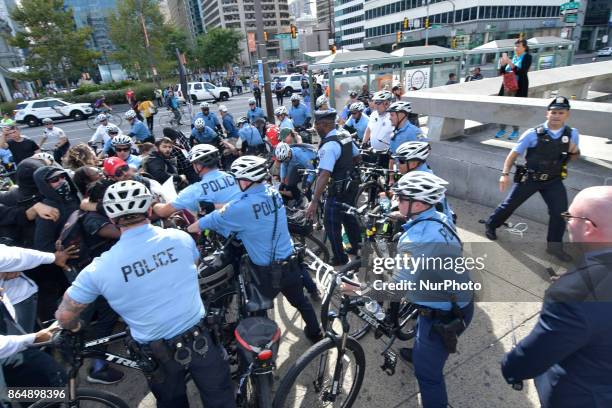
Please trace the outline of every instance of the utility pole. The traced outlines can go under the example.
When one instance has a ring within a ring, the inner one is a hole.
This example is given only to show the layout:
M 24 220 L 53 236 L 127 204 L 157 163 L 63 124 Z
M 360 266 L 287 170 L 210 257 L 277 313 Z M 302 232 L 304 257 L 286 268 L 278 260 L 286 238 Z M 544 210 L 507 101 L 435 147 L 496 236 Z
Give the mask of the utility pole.
M 264 32 L 262 11 L 261 0 L 254 0 L 255 14 L 256 30 L 257 50 L 259 59 L 261 59 L 263 68 L 264 90 L 267 117 L 273 120 L 274 116 L 273 100 L 271 90 L 271 78 L 268 65 L 266 44 L 264 40 Z

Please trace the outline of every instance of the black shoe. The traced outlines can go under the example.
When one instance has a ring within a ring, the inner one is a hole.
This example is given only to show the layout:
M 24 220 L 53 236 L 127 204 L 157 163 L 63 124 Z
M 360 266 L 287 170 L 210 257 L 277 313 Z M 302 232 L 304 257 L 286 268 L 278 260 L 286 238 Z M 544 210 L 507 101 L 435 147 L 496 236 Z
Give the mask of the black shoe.
M 491 240 L 496 240 L 497 238 L 496 231 L 497 230 L 489 225 L 491 224 L 485 223 L 485 234 L 487 238 Z
M 318 342 L 324 338 L 323 334 L 322 334 L 320 330 L 316 335 L 309 335 L 306 331 L 306 329 L 304 329 L 304 332 L 307 338 L 314 344 Z
M 95 371 L 90 370 L 86 380 L 91 383 L 103 384 L 107 385 L 112 384 L 119 382 L 124 378 L 125 374 L 121 371 L 118 370 L 111 367 L 107 367 L 104 369 L 99 371 Z
M 563 262 L 569 262 L 573 260 L 572 256 L 563 250 L 562 246 L 558 245 L 554 245 L 554 246 L 549 245 L 546 250 L 546 252 L 552 255 L 558 259 Z
M 411 348 L 401 348 L 400 351 L 400 355 L 403 360 L 412 364 L 413 363 L 412 356 L 413 349 Z

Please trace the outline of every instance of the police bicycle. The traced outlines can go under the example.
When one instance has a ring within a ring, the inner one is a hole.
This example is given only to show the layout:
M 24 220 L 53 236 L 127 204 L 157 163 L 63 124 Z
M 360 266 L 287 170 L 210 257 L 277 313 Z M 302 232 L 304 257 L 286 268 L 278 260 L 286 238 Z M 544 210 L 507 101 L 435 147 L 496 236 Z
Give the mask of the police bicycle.
M 385 193 L 388 189 L 387 184 L 387 177 L 391 170 L 381 168 L 380 166 L 370 163 L 364 161 L 358 168 L 360 171 L 360 183 L 357 195 L 357 208 L 367 204 L 368 209 L 374 209 L 378 203 L 379 197 L 381 193 Z
M 360 287 L 359 282 L 353 281 L 354 271 L 360 265 L 360 261 L 352 261 L 337 272 L 318 258 L 311 251 L 306 250 L 309 268 L 317 270 L 317 281 L 325 289 L 321 312 L 322 326 L 326 332 L 325 338 L 309 348 L 289 369 L 277 388 L 274 404 L 274 408 L 282 408 L 292 406 L 298 401 L 301 406 L 314 407 L 340 407 L 347 408 L 353 405 L 361 388 L 366 368 L 365 352 L 363 346 L 349 334 L 351 330 L 349 317 L 354 314 L 361 315 L 362 309 L 376 302 L 364 294 L 350 295 L 344 292 L 338 295 L 339 287 L 344 284 Z M 395 321 L 394 328 L 387 330 L 379 325 L 378 330 L 389 339 L 382 354 L 384 361 L 380 368 L 389 375 L 394 375 L 397 357 L 391 348 L 395 339 L 408 339 L 413 336 L 403 336 L 398 328 L 402 323 L 399 319 L 399 313 L 395 313 L 392 317 Z M 340 307 L 337 312 L 329 310 L 334 296 L 340 296 Z M 368 321 L 375 326 L 378 319 L 374 316 L 368 315 Z M 403 318 L 407 321 L 417 314 L 415 310 Z M 337 332 L 334 325 L 337 321 L 341 326 Z
M 276 323 L 266 317 L 266 311 L 273 307 L 273 300 L 264 298 L 250 282 L 257 279 L 256 274 L 251 272 L 247 257 L 241 255 L 244 251 L 242 245 L 234 239 L 235 234 L 231 234 L 221 248 L 203 259 L 198 268 L 200 290 L 207 312 L 207 324 L 210 328 L 214 339 L 220 343 L 226 351 L 232 371 L 232 376 L 237 384 L 237 394 L 236 401 L 238 407 L 268 408 L 272 406 L 273 374 L 279 346 L 280 330 Z
M 116 114 L 111 111 L 106 111 L 94 109 L 94 113 L 87 118 L 87 124 L 88 128 L 94 130 L 98 127 L 99 123 L 97 117 L 99 113 L 104 113 L 108 119 L 109 122 L 119 127 L 121 126 L 123 119 L 120 115 Z

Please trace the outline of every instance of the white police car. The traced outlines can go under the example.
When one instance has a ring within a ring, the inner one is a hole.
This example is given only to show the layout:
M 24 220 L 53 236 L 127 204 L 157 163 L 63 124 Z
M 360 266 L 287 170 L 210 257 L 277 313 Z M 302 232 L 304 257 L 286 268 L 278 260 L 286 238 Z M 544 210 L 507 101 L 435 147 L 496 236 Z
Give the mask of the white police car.
M 39 126 L 44 118 L 50 118 L 55 120 L 60 119 L 83 120 L 93 114 L 93 110 L 90 103 L 69 103 L 57 98 L 46 98 L 35 100 L 25 101 L 16 105 L 15 112 L 15 119 L 17 123 L 24 123 L 31 127 Z

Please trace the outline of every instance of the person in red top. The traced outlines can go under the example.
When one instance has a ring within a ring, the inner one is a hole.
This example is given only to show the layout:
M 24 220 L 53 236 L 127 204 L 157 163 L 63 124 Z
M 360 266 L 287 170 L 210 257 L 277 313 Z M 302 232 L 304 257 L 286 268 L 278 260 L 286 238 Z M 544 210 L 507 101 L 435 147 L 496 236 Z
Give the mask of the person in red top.
M 130 88 L 128 88 L 125 95 L 127 102 L 132 107 L 135 99 L 135 95 L 134 91 Z

